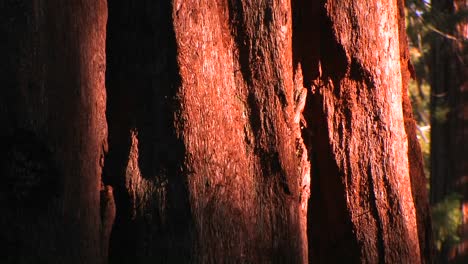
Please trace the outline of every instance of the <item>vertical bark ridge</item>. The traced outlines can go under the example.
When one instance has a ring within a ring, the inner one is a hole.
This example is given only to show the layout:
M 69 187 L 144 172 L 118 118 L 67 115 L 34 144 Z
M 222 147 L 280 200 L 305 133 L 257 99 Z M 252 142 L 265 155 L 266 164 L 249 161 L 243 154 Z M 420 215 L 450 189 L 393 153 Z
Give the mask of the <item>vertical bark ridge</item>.
M 249 115 L 243 79 L 239 76 L 247 66 L 237 64 L 232 50 L 234 45 L 229 27 L 227 3 L 219 2 L 210 4 L 205 1 L 176 1 L 174 5 L 173 16 L 178 48 L 178 61 L 182 79 L 180 92 L 182 119 L 182 130 L 185 136 L 184 140 L 188 153 L 186 162 L 190 172 L 189 184 L 190 198 L 194 218 L 197 237 L 195 246 L 196 257 L 199 262 L 214 262 L 218 259 L 230 258 L 234 261 L 251 261 L 256 247 L 252 244 L 256 239 L 254 226 L 255 216 L 253 201 L 256 194 L 252 172 L 253 164 L 247 153 L 254 150 L 243 141 L 251 134 L 247 119 Z
M 291 124 L 294 106 L 291 43 L 291 18 L 289 1 L 257 1 L 246 3 L 238 1 L 219 1 L 210 4 L 206 1 L 175 1 L 173 14 L 178 46 L 178 59 L 182 80 L 180 95 L 182 99 L 183 127 L 188 154 L 187 164 L 191 173 L 189 184 L 193 212 L 198 236 L 197 251 L 202 262 L 225 258 L 240 262 L 287 261 L 300 262 L 307 258 L 305 235 L 305 224 L 300 200 L 304 171 L 300 157 L 296 156 L 296 140 L 299 129 L 298 124 Z
M 372 166 L 372 181 L 361 185 L 356 183 L 362 172 L 355 162 L 350 162 L 352 174 L 345 177 L 353 177 L 351 189 L 373 186 L 377 209 L 383 229 L 380 234 L 376 223 L 361 221 L 353 222 L 357 230 L 375 231 L 377 236 L 383 236 L 386 252 L 380 250 L 367 252 L 362 256 L 369 262 L 384 258 L 386 262 L 402 261 L 402 257 L 409 261 L 419 260 L 419 249 L 413 202 L 410 186 L 407 156 L 398 154 L 398 151 L 407 149 L 406 136 L 404 132 L 401 99 L 400 55 L 398 42 L 389 37 L 397 33 L 398 25 L 395 16 L 397 5 L 395 1 L 386 3 L 360 2 L 351 2 L 347 4 L 351 13 L 346 14 L 336 7 L 335 2 L 331 1 L 327 3 L 327 12 L 333 22 L 334 33 L 345 50 L 350 63 L 349 76 L 351 82 L 345 80 L 338 85 L 341 86 L 339 97 L 349 101 L 340 106 L 338 97 L 334 102 L 338 102 L 334 109 L 343 108 L 350 113 L 350 118 L 339 122 L 350 122 L 351 131 L 344 131 L 343 136 L 350 137 L 351 142 L 350 156 L 358 154 L 359 150 L 370 154 L 368 159 L 361 159 Z M 351 212 L 358 212 L 361 207 L 359 196 L 353 198 L 349 204 Z M 367 247 L 372 248 L 376 245 L 367 244 L 365 234 L 358 231 L 357 237 Z M 357 120 L 362 111 L 375 113 L 366 120 Z M 369 22 L 375 26 L 375 30 L 362 30 Z M 378 43 L 385 43 L 385 49 L 376 52 Z M 364 9 L 368 15 L 364 21 Z M 364 199 L 369 194 L 362 193 Z M 388 218 L 392 215 L 393 219 Z
M 408 139 L 408 154 L 412 194 L 415 205 L 419 238 L 421 261 L 423 263 L 431 263 L 433 254 L 432 243 L 432 233 L 431 218 L 429 202 L 429 198 L 427 186 L 428 182 L 424 173 L 424 167 L 421 149 L 417 138 L 416 123 L 413 116 L 412 106 L 409 97 L 408 90 L 408 86 L 410 78 L 415 78 L 415 76 L 411 76 L 410 68 L 411 64 L 405 25 L 405 4 L 403 0 L 398 0 L 398 25 L 400 53 L 400 60 L 402 79 L 403 112 L 404 118 L 405 129 Z

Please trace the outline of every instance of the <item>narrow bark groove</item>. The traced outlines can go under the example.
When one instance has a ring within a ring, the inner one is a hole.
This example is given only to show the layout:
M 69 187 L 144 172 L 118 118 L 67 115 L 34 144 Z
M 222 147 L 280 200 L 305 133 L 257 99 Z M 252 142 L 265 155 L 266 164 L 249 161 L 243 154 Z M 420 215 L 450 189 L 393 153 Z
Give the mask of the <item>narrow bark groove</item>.
M 326 85 L 332 77 L 337 80 L 345 73 L 340 67 L 346 67 L 346 58 L 343 50 L 336 41 L 332 33 L 331 23 L 327 17 L 323 2 L 296 1 L 293 6 L 294 17 L 293 24 L 293 48 L 295 72 L 300 67 L 304 76 L 303 84 L 307 89 L 308 94 L 303 114 L 307 127 L 303 127 L 301 135 L 304 140 L 311 165 L 311 195 L 307 212 L 308 218 L 307 224 L 309 261 L 314 262 L 338 262 L 344 258 L 352 262 L 358 262 L 359 258 L 355 253 L 359 250 L 352 231 L 351 221 L 347 220 L 346 197 L 335 194 L 345 194 L 345 187 L 340 178 L 340 172 L 335 162 L 333 152 L 329 144 L 328 126 L 323 107 L 323 99 L 320 95 L 322 87 Z
M 379 205 L 377 202 L 377 196 L 376 192 L 375 183 L 373 177 L 372 167 L 369 164 L 367 175 L 370 188 L 370 211 L 374 218 L 376 222 L 376 226 L 377 228 L 376 232 L 377 240 L 377 245 L 378 263 L 385 263 L 385 249 L 384 230 L 383 223 L 384 219 L 380 216 Z

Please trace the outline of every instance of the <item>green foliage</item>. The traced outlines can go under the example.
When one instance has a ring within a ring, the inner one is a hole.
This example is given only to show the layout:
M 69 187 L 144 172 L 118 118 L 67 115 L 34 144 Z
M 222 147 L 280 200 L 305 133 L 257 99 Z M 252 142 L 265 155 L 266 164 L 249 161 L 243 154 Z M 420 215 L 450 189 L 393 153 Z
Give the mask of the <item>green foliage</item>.
M 443 105 L 435 107 L 433 114 L 434 118 L 435 121 L 439 123 L 445 123 L 447 120 L 450 109 L 449 107 L 445 105 Z
M 443 244 L 447 243 L 451 245 L 455 244 L 460 241 L 460 237 L 458 235 L 459 228 L 462 222 L 461 204 L 460 200 L 461 196 L 455 193 L 452 193 L 443 200 L 433 206 L 432 211 L 433 228 L 434 234 L 434 240 L 437 248 L 440 252 Z
M 449 9 L 440 9 L 443 7 L 433 7 L 430 0 L 406 0 L 406 25 L 411 54 L 411 60 L 414 67 L 419 84 L 429 83 L 430 76 L 429 71 L 429 54 L 432 41 L 437 37 L 441 37 L 458 42 L 468 42 L 467 37 L 459 36 L 456 32 L 456 26 L 460 23 L 468 18 L 468 8 L 462 8 L 455 12 Z
M 409 42 L 411 61 L 414 67 L 416 75 L 416 80 L 411 80 L 408 87 L 410 97 L 413 108 L 413 112 L 418 128 L 418 138 L 423 155 L 425 176 L 429 179 L 430 173 L 430 96 L 431 92 L 429 82 L 429 56 L 430 46 L 427 37 L 430 31 L 422 18 L 423 15 L 429 12 L 429 6 L 423 1 L 410 0 L 406 2 L 407 6 L 406 11 L 406 25 L 408 38 Z M 429 189 L 429 180 L 427 188 Z

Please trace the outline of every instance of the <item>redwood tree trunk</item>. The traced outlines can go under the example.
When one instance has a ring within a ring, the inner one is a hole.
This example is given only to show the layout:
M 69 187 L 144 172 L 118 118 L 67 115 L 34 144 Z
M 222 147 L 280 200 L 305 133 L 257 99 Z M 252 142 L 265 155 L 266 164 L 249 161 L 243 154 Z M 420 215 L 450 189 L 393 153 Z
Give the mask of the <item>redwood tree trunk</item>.
M 53 245 L 43 245 L 48 250 L 60 250 L 59 254 L 70 254 L 86 262 L 106 261 L 108 241 L 110 263 L 207 263 L 228 262 L 254 263 L 359 262 L 418 263 L 424 261 L 424 236 L 418 235 L 417 224 L 426 224 L 415 217 L 420 208 L 412 198 L 424 200 L 409 174 L 421 177 L 421 167 L 413 166 L 421 160 L 408 145 L 414 146 L 415 136 L 407 110 L 403 113 L 407 75 L 406 47 L 398 38 L 405 39 L 400 23 L 397 1 L 292 1 L 265 1 L 209 0 L 139 1 L 108 0 L 106 51 L 107 63 L 106 80 L 109 151 L 104 160 L 101 215 L 99 219 L 100 156 L 105 149 L 103 67 L 94 68 L 93 60 L 104 58 L 103 27 L 107 14 L 102 3 L 82 0 L 74 8 L 42 9 L 38 14 L 58 20 L 37 33 L 33 30 L 38 21 L 27 25 L 26 38 L 41 36 L 39 44 L 29 44 L 28 56 L 37 48 L 41 57 L 27 57 L 20 51 L 12 55 L 13 44 L 0 54 L 9 59 L 14 72 L 2 76 L 3 83 L 10 83 L 9 99 L 2 99 L 1 121 L 37 133 L 54 155 L 49 162 L 57 165 L 60 195 L 54 201 L 63 203 L 64 215 L 57 208 L 44 219 L 65 224 L 55 232 L 48 224 L 43 230 L 44 237 L 60 237 L 66 248 L 51 238 Z M 33 70 L 48 75 L 40 97 L 24 97 L 22 82 L 36 76 L 34 72 L 24 75 L 22 66 L 14 61 L 17 57 L 25 59 Z M 11 209 L 12 217 L 3 217 L 5 225 L 22 218 Z M 1 232 L 14 240 L 17 230 Z M 113 198 L 115 194 L 116 218 L 113 222 Z M 17 171 L 9 179 L 20 181 Z M 13 35 L 16 42 L 23 43 L 21 36 Z M 7 136 L 14 138 L 15 132 L 9 130 Z M 113 227 L 108 239 L 108 227 Z M 309 199 L 311 177 L 312 193 Z M 100 8 L 89 10 L 94 5 Z
M 312 186 L 309 213 L 309 244 L 311 259 L 321 262 L 338 262 L 343 259 L 366 263 L 419 263 L 428 258 L 426 248 L 432 241 L 424 239 L 426 234 L 418 235 L 417 224 L 428 224 L 429 218 L 422 216 L 416 217 L 416 213 L 427 208 L 427 201 L 421 201 L 416 211 L 414 199 L 426 199 L 420 184 L 423 179 L 420 154 L 415 150 L 407 148 L 416 146 L 414 129 L 408 121 L 406 133 L 404 118 L 409 118 L 406 88 L 408 60 L 406 54 L 406 37 L 397 15 L 404 15 L 397 10 L 403 6 L 396 1 L 325 1 L 319 18 L 303 14 L 303 39 L 312 41 L 301 45 L 310 45 L 309 49 L 302 48 L 299 59 L 303 64 L 303 69 L 316 69 L 304 73 L 305 83 L 311 83 L 313 91 L 305 111 L 306 119 L 310 125 L 312 168 L 311 178 Z M 311 24 L 317 27 L 318 37 L 312 40 L 308 35 L 307 28 Z M 403 115 L 403 103 L 407 109 Z M 397 36 L 401 36 L 401 45 Z M 419 232 L 426 230 L 422 226 Z
M 126 1 L 109 1 L 108 46 L 108 68 L 107 79 L 110 152 L 106 164 L 105 180 L 115 187 L 118 213 L 111 241 L 111 259 L 152 260 L 156 261 L 213 262 L 224 259 L 234 262 L 307 262 L 306 215 L 308 192 L 308 166 L 307 155 L 302 142 L 298 122 L 293 122 L 296 109 L 292 63 L 292 21 L 289 1 L 270 3 L 255 2 L 248 6 L 236 1 L 175 1 L 173 5 L 152 1 L 133 3 Z
M 105 26 L 107 18 L 106 2 L 99 0 L 64 1 L 53 0 L 49 1 L 1 1 L 0 6 L 0 82 L 2 86 L 0 101 L 1 144 L 0 173 L 1 180 L 0 201 L 0 238 L 1 242 L 0 263 L 95 263 L 101 261 L 102 243 L 107 226 L 101 225 L 100 208 L 100 188 L 101 161 L 106 147 L 107 129 L 105 114 L 106 101 L 104 84 L 105 64 Z

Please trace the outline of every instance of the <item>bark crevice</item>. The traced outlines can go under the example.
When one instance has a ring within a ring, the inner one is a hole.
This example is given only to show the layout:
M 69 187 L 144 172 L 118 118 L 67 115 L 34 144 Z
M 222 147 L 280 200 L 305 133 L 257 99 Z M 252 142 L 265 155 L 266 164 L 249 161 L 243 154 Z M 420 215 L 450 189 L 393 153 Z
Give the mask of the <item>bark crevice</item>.
M 338 262 L 343 259 L 353 262 L 359 262 L 359 254 L 360 250 L 355 237 L 347 208 L 345 195 L 334 195 L 346 193 L 344 181 L 340 180 L 343 176 L 336 164 L 334 155 L 329 142 L 329 126 L 324 107 L 324 99 L 321 89 L 330 83 L 339 89 L 338 83 L 345 75 L 348 70 L 347 58 L 343 48 L 336 40 L 324 6 L 325 1 L 293 1 L 293 55 L 295 72 L 299 65 L 302 66 L 303 78 L 303 85 L 307 88 L 308 92 L 303 114 L 307 127 L 303 127 L 301 132 L 311 165 L 311 192 L 307 213 L 307 228 L 309 247 L 309 262 Z
M 157 2 L 152 3 L 119 1 L 111 1 L 109 5 L 109 18 L 107 26 L 107 67 L 106 78 L 107 100 L 107 116 L 109 131 L 109 151 L 105 159 L 103 183 L 113 187 L 117 213 L 111 236 L 109 258 L 111 263 L 156 261 L 163 262 L 188 262 L 192 255 L 192 221 L 187 184 L 188 172 L 184 164 L 186 155 L 182 139 L 178 133 L 183 121 L 180 116 L 179 97 L 180 78 L 177 63 L 177 47 L 172 22 L 172 4 Z

